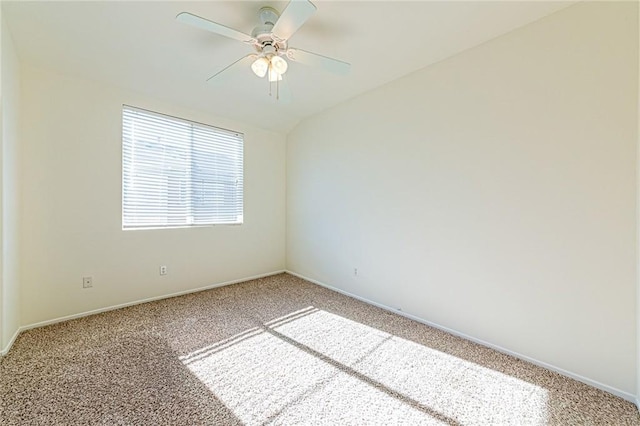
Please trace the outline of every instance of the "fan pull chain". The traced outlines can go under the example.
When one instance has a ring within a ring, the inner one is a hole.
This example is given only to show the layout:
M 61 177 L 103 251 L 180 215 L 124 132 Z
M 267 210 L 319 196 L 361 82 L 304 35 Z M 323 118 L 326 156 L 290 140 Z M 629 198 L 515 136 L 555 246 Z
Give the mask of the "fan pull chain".
M 276 100 L 279 100 L 279 79 L 276 79 L 275 84 L 276 82 Z M 269 96 L 272 96 L 272 90 L 273 82 L 269 80 Z
M 267 74 L 267 78 L 269 82 L 269 96 L 273 96 L 272 95 L 273 76 L 275 75 L 276 90 L 276 100 L 279 100 L 279 82 L 282 77 L 274 71 L 273 70 L 272 65 L 270 62 Z

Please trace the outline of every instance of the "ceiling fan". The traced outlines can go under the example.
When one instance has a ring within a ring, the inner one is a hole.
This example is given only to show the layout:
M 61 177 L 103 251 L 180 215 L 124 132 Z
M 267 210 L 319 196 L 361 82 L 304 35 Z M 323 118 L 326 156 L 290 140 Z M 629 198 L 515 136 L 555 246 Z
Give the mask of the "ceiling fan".
M 350 67 L 349 63 L 299 49 L 288 47 L 288 40 L 311 16 L 317 9 L 309 0 L 291 0 L 281 14 L 271 7 L 263 7 L 258 11 L 259 22 L 250 35 L 187 12 L 183 12 L 177 15 L 176 19 L 180 22 L 233 39 L 237 40 L 252 46 L 256 52 L 244 56 L 213 75 L 207 81 L 217 78 L 224 73 L 250 65 L 254 74 L 260 78 L 267 76 L 269 82 L 279 82 L 287 71 L 288 67 L 287 59 L 299 63 L 320 68 L 326 71 L 341 75 L 348 74 Z

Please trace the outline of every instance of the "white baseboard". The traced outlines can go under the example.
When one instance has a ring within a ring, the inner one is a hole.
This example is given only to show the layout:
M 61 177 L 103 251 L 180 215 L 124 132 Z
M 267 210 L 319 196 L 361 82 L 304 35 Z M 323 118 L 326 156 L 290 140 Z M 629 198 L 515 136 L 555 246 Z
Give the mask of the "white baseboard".
M 9 351 L 15 341 L 20 333 L 23 331 L 21 326 L 15 332 L 12 337 L 7 344 L 7 346 L 1 350 L 0 351 L 0 357 L 5 356 Z
M 215 284 L 197 288 L 169 294 L 152 297 L 111 306 L 100 308 L 93 310 L 65 316 L 39 322 L 23 326 L 18 329 L 7 346 L 0 352 L 0 356 L 6 355 L 16 339 L 21 332 L 32 329 L 46 326 L 70 320 L 97 314 L 122 308 L 145 303 L 160 300 L 184 295 L 239 283 L 279 274 L 286 272 L 285 269 L 271 272 Z
M 452 329 L 432 322 L 424 319 L 392 308 L 385 305 L 348 292 L 313 279 L 289 270 L 285 272 L 287 273 L 331 290 L 353 298 L 418 322 L 490 348 L 505 354 L 510 355 L 555 372 L 615 395 L 635 404 L 640 410 L 640 400 L 634 395 L 580 375 L 544 362 L 510 350 Z

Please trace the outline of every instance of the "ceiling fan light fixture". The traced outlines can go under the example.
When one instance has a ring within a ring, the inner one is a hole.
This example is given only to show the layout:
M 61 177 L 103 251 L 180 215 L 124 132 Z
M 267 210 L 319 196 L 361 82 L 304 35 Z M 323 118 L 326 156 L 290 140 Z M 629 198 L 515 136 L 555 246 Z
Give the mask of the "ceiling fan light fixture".
M 255 75 L 261 78 L 265 76 L 270 67 L 269 61 L 264 57 L 260 57 L 254 61 L 251 66 L 251 68 Z
M 274 82 L 281 81 L 282 79 L 282 75 L 276 71 L 273 67 L 270 67 L 268 73 L 268 78 L 269 82 Z
M 277 72 L 280 75 L 284 74 L 287 71 L 288 67 L 288 63 L 282 57 L 278 56 L 275 56 L 271 58 L 271 63 L 273 70 Z

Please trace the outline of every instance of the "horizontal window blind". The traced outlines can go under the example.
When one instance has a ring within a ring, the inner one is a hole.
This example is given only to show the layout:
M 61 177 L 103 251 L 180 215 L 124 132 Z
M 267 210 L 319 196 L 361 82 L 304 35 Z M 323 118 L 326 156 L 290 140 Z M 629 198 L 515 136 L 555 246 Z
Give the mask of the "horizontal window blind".
M 175 227 L 214 224 L 238 224 L 243 222 L 243 134 L 123 105 L 123 228 Z

